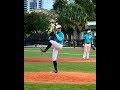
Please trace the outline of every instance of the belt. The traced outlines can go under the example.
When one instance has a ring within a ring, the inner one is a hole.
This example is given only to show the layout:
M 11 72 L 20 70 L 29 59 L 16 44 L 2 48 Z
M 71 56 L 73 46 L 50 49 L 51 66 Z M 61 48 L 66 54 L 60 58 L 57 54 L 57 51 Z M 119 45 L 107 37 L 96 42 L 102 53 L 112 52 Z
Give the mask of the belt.
M 89 44 L 91 43 L 87 43 L 85 44 Z

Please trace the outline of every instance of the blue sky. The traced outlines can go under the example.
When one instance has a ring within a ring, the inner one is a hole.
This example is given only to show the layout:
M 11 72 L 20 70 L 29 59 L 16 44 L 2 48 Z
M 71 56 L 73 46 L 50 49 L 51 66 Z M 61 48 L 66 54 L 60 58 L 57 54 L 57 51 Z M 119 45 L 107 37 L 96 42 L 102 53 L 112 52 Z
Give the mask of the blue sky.
M 43 0 L 42 3 L 43 1 L 43 6 L 41 6 L 45 9 L 48 9 L 49 10 L 53 8 L 53 6 L 51 5 L 53 5 L 55 0 Z M 72 2 L 75 0 L 70 0 Z
M 48 9 L 49 10 L 53 8 L 53 6 L 52 6 L 54 2 L 53 1 L 55 0 L 43 0 L 43 7 L 44 9 Z

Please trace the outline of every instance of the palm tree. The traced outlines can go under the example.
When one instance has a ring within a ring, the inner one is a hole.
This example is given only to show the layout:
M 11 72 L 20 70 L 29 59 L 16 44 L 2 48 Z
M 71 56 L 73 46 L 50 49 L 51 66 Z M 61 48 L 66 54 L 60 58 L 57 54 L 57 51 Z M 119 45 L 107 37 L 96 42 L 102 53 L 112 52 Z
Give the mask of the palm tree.
M 83 8 L 84 8 L 85 12 L 87 13 L 88 17 L 87 19 L 90 20 L 96 20 L 96 0 L 75 0 L 75 3 L 78 4 Z

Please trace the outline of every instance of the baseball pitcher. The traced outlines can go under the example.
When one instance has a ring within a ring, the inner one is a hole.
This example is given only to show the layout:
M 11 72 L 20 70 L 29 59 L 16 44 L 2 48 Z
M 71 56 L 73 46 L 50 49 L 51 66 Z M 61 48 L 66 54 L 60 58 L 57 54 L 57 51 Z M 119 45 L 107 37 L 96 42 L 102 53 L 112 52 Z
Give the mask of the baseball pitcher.
M 54 67 L 54 72 L 57 73 L 58 72 L 57 67 L 57 60 L 56 62 L 59 50 L 61 50 L 63 46 L 64 40 L 64 35 L 62 31 L 61 33 L 61 25 L 57 25 L 56 27 L 56 31 L 58 32 L 54 33 L 52 32 L 50 35 L 49 39 L 50 39 L 49 43 L 45 49 L 43 50 L 41 47 L 40 49 L 42 53 L 44 53 L 52 46 L 53 46 L 52 59 Z

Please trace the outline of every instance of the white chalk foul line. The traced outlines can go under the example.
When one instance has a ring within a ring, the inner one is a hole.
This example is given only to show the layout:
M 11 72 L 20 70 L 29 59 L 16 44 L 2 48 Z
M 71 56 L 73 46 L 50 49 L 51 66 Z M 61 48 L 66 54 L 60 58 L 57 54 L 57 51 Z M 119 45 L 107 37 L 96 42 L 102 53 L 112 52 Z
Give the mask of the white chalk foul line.
M 59 53 L 59 54 L 72 55 L 79 56 L 80 55 L 84 55 L 82 54 L 76 54 L 64 53 Z M 23 50 L 26 51 L 35 52 L 39 52 L 41 51 L 35 50 Z M 97 56 L 95 55 L 89 55 L 92 56 Z M 50 52 L 45 52 L 48 53 L 52 53 Z

